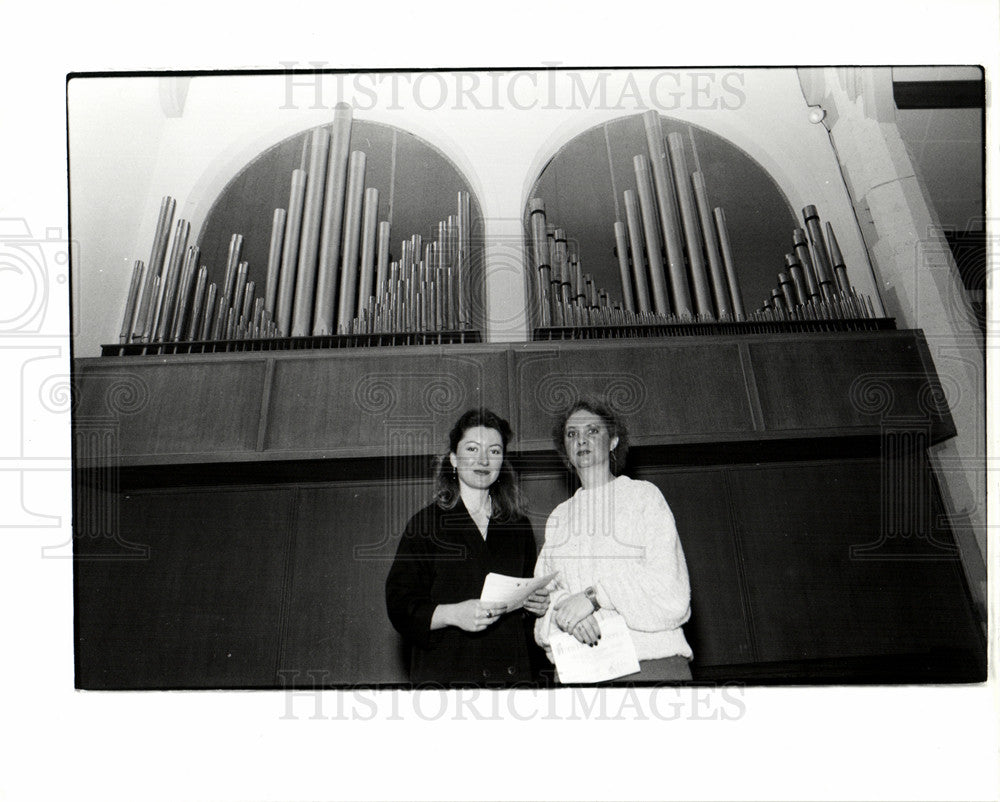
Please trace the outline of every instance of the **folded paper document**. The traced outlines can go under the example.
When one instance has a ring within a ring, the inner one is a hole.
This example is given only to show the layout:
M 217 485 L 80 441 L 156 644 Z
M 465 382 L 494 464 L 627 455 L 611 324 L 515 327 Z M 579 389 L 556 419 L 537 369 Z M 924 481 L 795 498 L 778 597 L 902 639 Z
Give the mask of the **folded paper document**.
M 485 579 L 480 599 L 491 604 L 506 604 L 508 612 L 522 607 L 526 599 L 537 590 L 545 586 L 555 577 L 555 573 L 539 578 L 526 578 L 514 577 L 490 572 Z
M 560 683 L 592 683 L 606 681 L 634 673 L 640 670 L 635 648 L 624 619 L 619 613 L 603 609 L 594 614 L 601 631 L 600 640 L 592 647 L 577 640 L 574 636 L 556 628 L 553 623 L 550 633 L 550 644 Z

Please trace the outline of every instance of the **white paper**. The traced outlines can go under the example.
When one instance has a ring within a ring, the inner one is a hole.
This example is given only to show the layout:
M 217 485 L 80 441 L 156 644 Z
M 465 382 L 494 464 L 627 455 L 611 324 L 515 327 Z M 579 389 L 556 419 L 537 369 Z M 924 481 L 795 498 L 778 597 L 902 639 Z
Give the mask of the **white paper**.
M 490 572 L 485 579 L 480 600 L 493 604 L 506 604 L 507 613 L 522 607 L 525 601 L 532 593 L 548 584 L 557 575 L 553 573 L 539 578 L 526 578 L 514 577 Z
M 601 609 L 594 614 L 600 628 L 601 636 L 596 646 L 590 646 L 577 640 L 574 636 L 556 628 L 554 623 L 550 632 L 550 644 L 560 683 L 592 683 L 606 681 L 638 672 L 640 668 L 633 642 L 623 617 L 615 612 Z

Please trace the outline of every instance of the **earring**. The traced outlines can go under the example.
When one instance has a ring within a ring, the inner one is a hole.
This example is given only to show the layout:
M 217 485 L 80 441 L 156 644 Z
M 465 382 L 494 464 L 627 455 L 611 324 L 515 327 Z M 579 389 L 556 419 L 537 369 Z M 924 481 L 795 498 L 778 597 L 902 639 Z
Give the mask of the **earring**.
M 616 459 L 616 455 L 615 450 L 610 450 L 610 458 L 612 465 L 613 470 L 617 468 Z

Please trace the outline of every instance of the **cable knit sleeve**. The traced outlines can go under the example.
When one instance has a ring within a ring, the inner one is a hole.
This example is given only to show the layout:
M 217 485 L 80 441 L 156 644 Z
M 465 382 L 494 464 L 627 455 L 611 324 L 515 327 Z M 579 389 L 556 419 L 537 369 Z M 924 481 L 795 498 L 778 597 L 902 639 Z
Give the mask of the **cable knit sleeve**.
M 549 633 L 552 622 L 552 615 L 556 602 L 569 595 L 569 590 L 560 583 L 560 579 L 557 575 L 549 584 L 550 592 L 550 603 L 546 613 L 535 621 L 534 630 L 536 643 L 544 649 L 551 659 L 549 651 Z M 562 518 L 554 513 L 548 517 L 546 525 L 545 541 L 535 566 L 534 577 L 541 577 L 556 571 L 551 554 L 551 544 L 561 542 L 558 532 L 558 522 Z
M 690 618 L 690 585 L 685 559 L 672 512 L 657 487 L 647 482 L 633 482 L 623 508 L 615 514 L 618 536 L 641 548 L 635 559 L 605 565 L 595 585 L 598 601 L 601 605 L 618 611 L 631 629 L 651 632 L 674 629 L 683 625 Z M 618 526 L 624 526 L 628 531 L 622 531 Z

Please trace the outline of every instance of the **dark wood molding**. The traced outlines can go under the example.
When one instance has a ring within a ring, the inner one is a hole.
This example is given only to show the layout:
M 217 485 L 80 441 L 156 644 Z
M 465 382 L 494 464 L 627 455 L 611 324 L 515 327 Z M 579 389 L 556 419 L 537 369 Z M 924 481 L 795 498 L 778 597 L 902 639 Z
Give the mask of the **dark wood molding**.
M 939 81 L 893 81 L 893 95 L 898 109 L 935 109 L 976 108 L 983 109 L 985 105 L 985 83 L 981 80 L 943 80 Z

